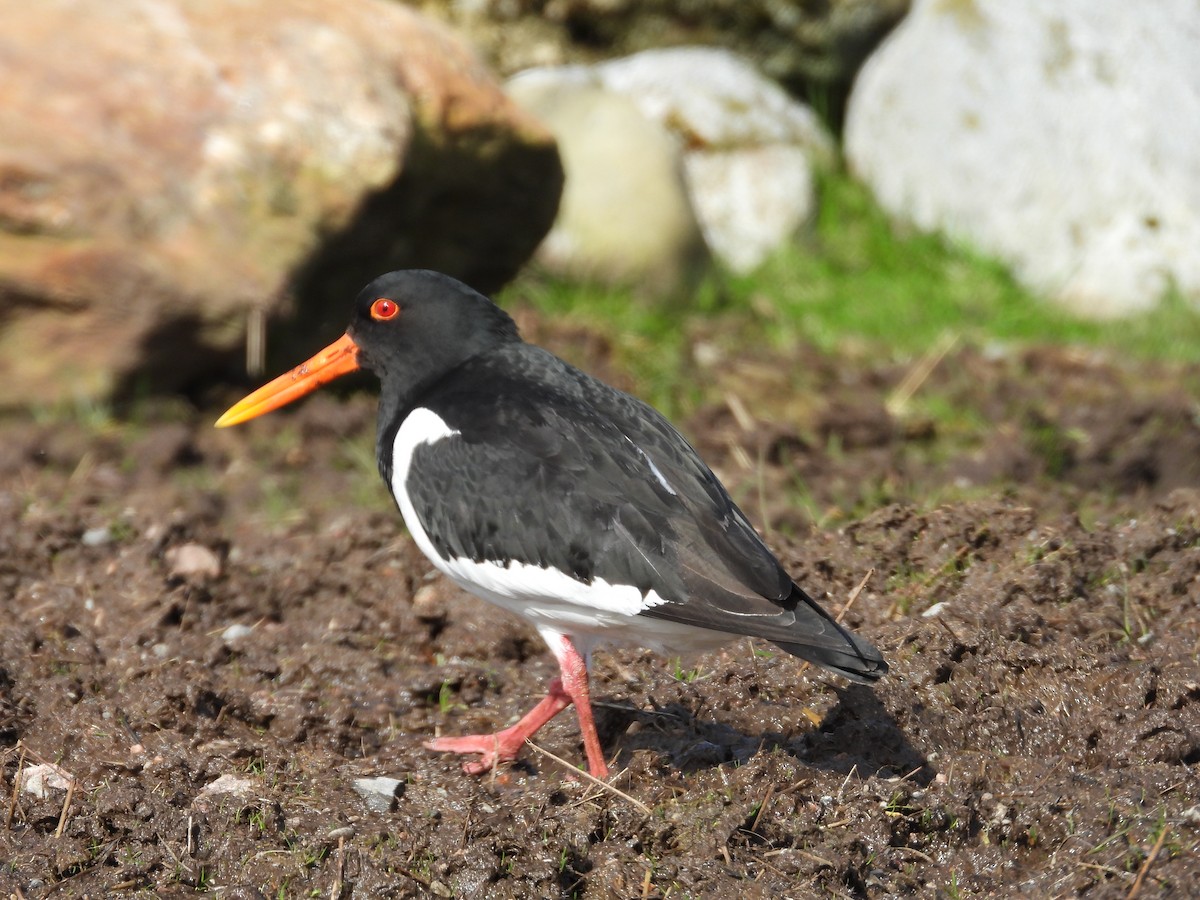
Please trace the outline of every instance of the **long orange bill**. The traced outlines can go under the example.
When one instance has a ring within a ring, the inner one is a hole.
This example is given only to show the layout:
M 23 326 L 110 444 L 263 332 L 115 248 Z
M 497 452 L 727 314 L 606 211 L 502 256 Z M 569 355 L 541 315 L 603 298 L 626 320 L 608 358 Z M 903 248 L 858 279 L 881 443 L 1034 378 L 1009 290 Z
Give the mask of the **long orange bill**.
M 260 388 L 231 407 L 215 423 L 216 427 L 228 427 L 254 418 L 284 406 L 341 376 L 359 369 L 358 347 L 347 333 L 302 364 Z

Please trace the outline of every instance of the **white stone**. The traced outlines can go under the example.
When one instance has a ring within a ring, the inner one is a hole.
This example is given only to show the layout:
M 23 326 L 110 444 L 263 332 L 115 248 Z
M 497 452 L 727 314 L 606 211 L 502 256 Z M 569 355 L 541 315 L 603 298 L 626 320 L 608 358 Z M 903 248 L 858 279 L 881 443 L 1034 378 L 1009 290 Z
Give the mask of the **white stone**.
M 647 51 L 592 67 L 566 66 L 527 70 L 509 82 L 510 89 L 528 93 L 535 85 L 555 84 L 597 88 L 626 97 L 647 118 L 672 134 L 681 150 L 688 193 L 708 247 L 730 268 L 743 272 L 753 269 L 809 219 L 815 205 L 811 162 L 832 159 L 833 146 L 813 112 L 732 52 L 711 48 L 676 48 Z
M 253 632 L 253 628 L 240 623 L 236 623 L 227 627 L 222 633 L 221 637 L 223 642 L 227 644 L 235 643 L 246 637 L 250 636 Z
M 918 0 L 910 14 L 862 70 L 849 103 L 845 141 L 849 163 L 891 213 L 929 231 L 939 229 L 1009 263 L 1021 281 L 1078 311 L 1097 316 L 1118 315 L 1152 307 L 1173 284 L 1194 303 L 1200 304 L 1200 25 L 1200 5 L 1191 0 L 1135 4 L 1120 0 L 1061 0 L 1057 3 Z
M 701 46 L 650 50 L 598 65 L 596 69 L 600 82 L 609 89 L 630 96 L 648 118 L 667 124 L 677 133 L 687 136 L 691 145 L 710 150 L 779 144 L 808 147 L 823 156 L 831 153 L 831 143 L 811 109 L 791 98 L 782 88 L 758 72 L 751 63 L 726 50 Z
M 195 799 L 197 803 L 219 795 L 230 795 L 242 798 L 248 798 L 253 796 L 256 790 L 256 782 L 249 778 L 229 773 L 222 775 L 202 788 Z
M 686 156 L 685 165 L 692 198 L 706 241 L 715 254 L 734 272 L 750 272 L 811 219 L 815 211 L 815 190 L 808 152 L 801 148 L 776 144 L 735 150 L 695 151 Z
M 113 539 L 111 531 L 107 526 L 100 526 L 88 529 L 81 535 L 81 542 L 84 546 L 91 547 L 97 547 L 110 543 Z
M 831 160 L 834 146 L 811 109 L 794 99 L 745 60 L 725 49 L 687 47 L 646 51 L 596 67 L 602 84 L 633 99 L 645 115 L 671 129 L 683 141 L 689 188 L 708 245 L 727 266 L 740 273 L 752 270 L 810 219 L 816 206 L 811 162 Z
M 556 221 L 536 253 L 539 262 L 548 269 L 568 277 L 639 286 L 651 293 L 668 294 L 685 289 L 702 272 L 709 257 L 689 198 L 678 145 L 666 128 L 643 117 L 632 101 L 568 73 L 561 80 L 542 69 L 538 77 L 519 77 L 508 84 L 510 96 L 540 119 L 555 136 L 566 177 Z
M 22 771 L 21 776 L 22 790 L 41 799 L 47 799 L 51 790 L 67 790 L 74 779 L 71 775 L 59 766 L 49 763 L 45 763 L 25 767 Z
M 164 555 L 169 568 L 169 574 L 173 577 L 178 577 L 186 579 L 205 580 L 213 579 L 219 576 L 221 571 L 221 563 L 216 553 L 201 544 L 190 542 L 167 550 Z

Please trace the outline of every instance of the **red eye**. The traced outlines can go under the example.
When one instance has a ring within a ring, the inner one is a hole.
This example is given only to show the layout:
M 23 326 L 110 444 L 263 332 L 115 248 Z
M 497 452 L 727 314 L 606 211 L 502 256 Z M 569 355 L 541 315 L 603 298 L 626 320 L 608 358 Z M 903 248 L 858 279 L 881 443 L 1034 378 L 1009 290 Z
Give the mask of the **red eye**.
M 380 321 L 386 321 L 395 317 L 399 312 L 399 305 L 394 301 L 387 298 L 379 298 L 374 301 L 370 309 L 370 313 L 373 319 Z

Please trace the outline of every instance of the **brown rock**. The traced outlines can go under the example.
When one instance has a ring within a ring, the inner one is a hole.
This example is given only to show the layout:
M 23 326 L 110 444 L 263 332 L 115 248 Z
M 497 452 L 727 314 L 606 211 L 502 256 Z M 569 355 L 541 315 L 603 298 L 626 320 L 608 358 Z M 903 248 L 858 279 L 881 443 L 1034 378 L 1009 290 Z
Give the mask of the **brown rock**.
M 240 347 L 250 310 L 278 311 L 290 286 L 302 295 L 336 282 L 340 299 L 380 270 L 413 265 L 445 269 L 487 290 L 497 287 L 525 260 L 553 221 L 562 174 L 551 137 L 510 103 L 478 60 L 452 34 L 398 4 L 369 0 L 333 4 L 312 0 L 259 2 L 160 0 L 134 7 L 52 0 L 31 4 L 0 0 L 0 407 L 106 395 L 130 378 L 161 388 L 182 384 L 214 363 L 215 353 Z

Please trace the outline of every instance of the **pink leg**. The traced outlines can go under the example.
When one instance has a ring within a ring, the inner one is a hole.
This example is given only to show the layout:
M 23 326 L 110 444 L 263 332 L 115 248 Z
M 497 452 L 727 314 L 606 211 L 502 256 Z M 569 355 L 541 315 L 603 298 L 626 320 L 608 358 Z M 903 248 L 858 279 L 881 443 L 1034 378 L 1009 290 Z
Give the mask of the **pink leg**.
M 577 651 L 569 639 L 563 635 L 561 639 L 561 652 L 556 652 L 562 675 L 562 689 L 574 704 L 587 757 L 589 773 L 598 778 L 607 778 L 608 770 L 595 727 L 589 691 L 589 681 L 586 661 Z
M 515 760 L 526 740 L 571 703 L 575 704 L 588 761 L 589 771 L 594 777 L 607 778 L 608 771 L 595 728 L 590 701 L 586 661 L 577 651 L 568 637 L 555 635 L 551 645 L 560 664 L 561 678 L 555 678 L 549 684 L 547 696 L 513 726 L 495 733 L 438 738 L 423 743 L 427 749 L 444 752 L 481 754 L 479 760 L 464 763 L 463 768 L 467 774 L 478 775 L 485 773 L 500 763 Z

